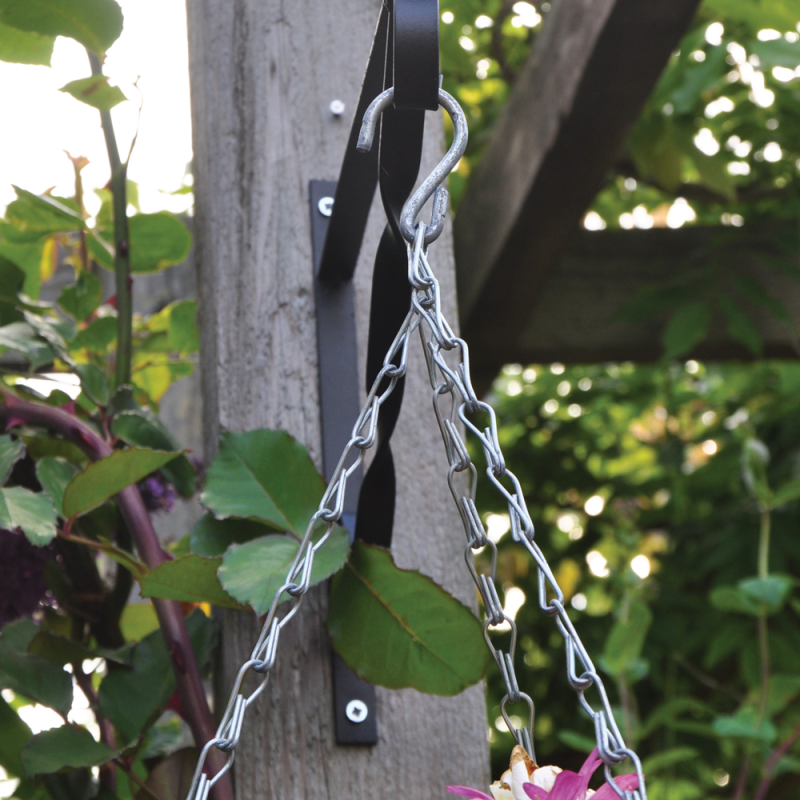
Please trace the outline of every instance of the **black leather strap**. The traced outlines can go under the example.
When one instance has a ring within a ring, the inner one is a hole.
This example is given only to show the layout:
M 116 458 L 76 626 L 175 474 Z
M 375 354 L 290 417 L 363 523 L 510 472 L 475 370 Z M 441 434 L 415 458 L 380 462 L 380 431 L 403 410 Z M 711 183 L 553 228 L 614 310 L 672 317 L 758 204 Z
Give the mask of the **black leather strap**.
M 438 0 L 396 0 L 394 26 L 394 85 L 395 89 L 394 104 L 397 109 L 417 109 L 438 110 L 439 70 L 439 13 Z
M 379 245 L 374 266 L 366 372 L 368 389 L 383 365 L 383 359 L 409 309 L 410 291 L 407 281 L 406 244 L 399 231 L 400 211 L 415 186 L 421 159 L 425 109 L 438 109 L 439 76 L 438 0 L 384 0 L 340 177 L 318 273 L 321 282 L 333 285 L 352 279 L 377 181 L 388 221 Z M 395 471 L 389 442 L 399 415 L 403 393 L 402 381 L 381 409 L 375 457 L 363 480 L 357 511 L 355 537 L 363 542 L 389 547 L 391 539 L 395 505 Z M 379 145 L 368 157 L 356 152 L 355 144 L 365 110 L 374 97 L 387 87 L 395 86 L 395 107 L 385 110 L 380 124 Z
M 379 159 L 379 182 L 382 199 L 388 222 L 377 251 L 373 276 L 366 374 L 367 389 L 371 386 L 383 365 L 383 359 L 410 307 L 410 289 L 407 279 L 407 260 L 406 243 L 399 231 L 399 217 L 405 202 L 413 190 L 419 170 L 424 129 L 424 109 L 407 110 L 389 108 L 383 113 Z M 404 390 L 404 379 L 400 379 L 393 393 L 381 408 L 375 457 L 364 478 L 357 511 L 355 537 L 363 542 L 389 547 L 391 543 L 396 497 L 396 481 L 393 459 L 389 442 L 399 416 Z M 394 53 L 397 38 L 396 33 L 388 42 L 385 88 L 394 85 L 396 91 L 398 76 L 395 71 L 399 60 Z M 422 0 L 396 0 L 396 9 L 402 9 L 404 5 L 422 6 Z M 431 3 L 437 7 L 436 24 L 438 33 L 438 1 Z M 401 39 L 408 48 L 410 39 Z M 437 49 L 437 88 L 438 92 L 438 53 Z

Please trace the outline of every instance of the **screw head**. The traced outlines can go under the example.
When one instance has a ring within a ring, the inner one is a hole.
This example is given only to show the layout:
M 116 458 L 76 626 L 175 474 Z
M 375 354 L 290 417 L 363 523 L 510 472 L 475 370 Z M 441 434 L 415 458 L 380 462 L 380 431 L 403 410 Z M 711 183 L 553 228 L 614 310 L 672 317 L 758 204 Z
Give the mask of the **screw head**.
M 334 201 L 334 197 L 326 196 L 321 198 L 318 202 L 318 207 L 319 213 L 326 217 L 331 217 Z
M 346 107 L 343 101 L 335 99 L 329 104 L 329 109 L 332 114 L 337 117 L 342 115 L 344 112 Z
M 355 699 L 357 700 L 352 700 L 346 705 L 345 713 L 349 721 L 359 724 L 366 720 L 369 713 L 367 705 L 361 700 Z

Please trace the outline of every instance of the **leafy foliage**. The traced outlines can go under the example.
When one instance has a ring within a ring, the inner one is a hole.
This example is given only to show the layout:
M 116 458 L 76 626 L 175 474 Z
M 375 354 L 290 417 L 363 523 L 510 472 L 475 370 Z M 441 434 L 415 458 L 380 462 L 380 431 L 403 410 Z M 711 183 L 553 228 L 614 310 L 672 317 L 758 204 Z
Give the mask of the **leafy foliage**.
M 487 667 L 489 654 L 483 639 L 481 625 L 471 611 L 422 574 L 398 570 L 387 550 L 356 543 L 344 570 L 334 577 L 327 627 L 335 648 L 358 675 L 366 680 L 396 689 L 410 687 L 426 692 L 444 695 L 455 695 L 479 680 Z
M 683 785 L 686 797 L 712 797 L 718 785 L 743 779 L 750 790 L 767 777 L 767 759 L 800 723 L 795 649 L 799 644 L 796 581 L 800 552 L 794 532 L 798 519 L 796 473 L 800 438 L 795 364 L 704 365 L 690 360 L 684 365 L 508 366 L 495 383 L 493 401 L 501 416 L 499 434 L 509 466 L 520 477 L 537 529 L 536 536 L 570 602 L 570 616 L 612 687 L 612 699 L 623 734 L 645 758 L 649 794 L 658 797 Z M 517 667 L 520 687 L 537 702 L 537 754 L 564 766 L 577 759 L 564 749 L 592 739 L 593 732 L 566 681 L 558 634 L 530 600 L 516 615 L 521 634 Z M 503 585 L 519 587 L 529 599 L 537 597 L 536 575 L 523 551 L 507 536 L 505 511 L 480 482 L 477 501 L 490 530 L 498 537 L 498 573 Z M 503 686 L 493 667 L 488 686 L 494 754 L 501 764 L 511 745 L 498 709 Z M 774 787 L 790 794 L 797 781 L 792 751 Z M 646 765 L 676 751 L 681 755 L 654 770 Z

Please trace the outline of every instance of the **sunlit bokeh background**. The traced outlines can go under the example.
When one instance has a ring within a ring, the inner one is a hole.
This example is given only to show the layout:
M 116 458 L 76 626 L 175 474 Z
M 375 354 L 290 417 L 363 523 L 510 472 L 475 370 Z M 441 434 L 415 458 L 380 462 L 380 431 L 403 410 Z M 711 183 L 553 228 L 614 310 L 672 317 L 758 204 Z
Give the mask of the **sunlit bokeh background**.
M 119 86 L 129 100 L 111 111 L 123 159 L 138 129 L 138 136 L 129 166 L 129 178 L 139 184 L 139 200 L 143 212 L 169 210 L 178 213 L 188 210 L 192 195 L 172 195 L 183 183 L 192 154 L 185 3 L 181 0 L 118 0 L 124 15 L 124 31 L 108 52 L 105 70 L 111 84 Z M 51 68 L 0 62 L 0 96 L 5 119 L 0 131 L 0 210 L 15 198 L 13 184 L 39 194 L 52 187 L 55 195 L 71 197 L 74 193 L 74 172 L 65 152 L 91 160 L 83 172 L 87 211 L 93 215 L 101 205 L 93 190 L 105 186 L 110 175 L 98 111 L 59 91 L 68 82 L 91 75 L 86 50 L 74 40 L 58 36 L 55 43 Z

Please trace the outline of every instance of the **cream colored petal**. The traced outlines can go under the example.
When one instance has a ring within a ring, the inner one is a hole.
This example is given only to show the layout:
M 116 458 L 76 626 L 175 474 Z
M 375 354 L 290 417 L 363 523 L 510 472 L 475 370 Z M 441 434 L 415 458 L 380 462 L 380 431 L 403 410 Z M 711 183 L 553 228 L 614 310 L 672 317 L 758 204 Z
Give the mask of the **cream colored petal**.
M 548 765 L 536 769 L 533 774 L 532 779 L 532 783 L 548 792 L 552 791 L 555 781 L 557 775 L 562 772 L 562 769 L 556 766 Z
M 490 785 L 490 791 L 495 800 L 516 800 L 509 787 L 503 786 L 499 780 Z

